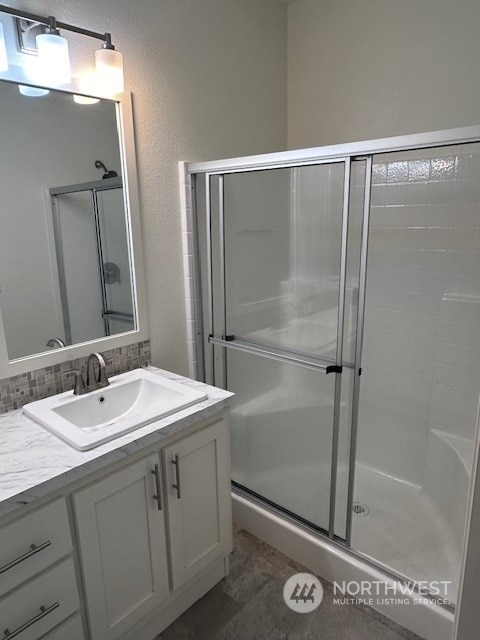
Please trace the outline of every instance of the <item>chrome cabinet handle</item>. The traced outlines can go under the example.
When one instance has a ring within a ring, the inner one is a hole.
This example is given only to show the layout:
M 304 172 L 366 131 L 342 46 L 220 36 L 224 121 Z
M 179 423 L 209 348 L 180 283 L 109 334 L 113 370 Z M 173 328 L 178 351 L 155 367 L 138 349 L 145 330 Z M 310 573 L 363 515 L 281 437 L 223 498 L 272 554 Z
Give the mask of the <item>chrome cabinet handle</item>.
M 161 487 L 160 480 L 160 474 L 159 465 L 155 463 L 154 468 L 151 472 L 155 477 L 156 493 L 153 497 L 156 501 L 158 510 L 161 511 L 162 509 Z
M 14 638 L 31 626 L 45 617 L 59 607 L 61 603 L 57 602 L 47 608 L 44 606 L 40 606 L 40 613 L 36 615 L 16 629 L 10 632 L 8 628 L 4 630 L 3 640 L 10 640 Z
M 180 463 L 179 456 L 180 455 L 176 454 L 175 459 L 171 461 L 175 466 L 176 480 L 176 484 L 172 485 L 174 489 L 176 489 L 177 496 L 177 500 L 181 498 L 181 493 L 180 472 Z
M 45 549 L 51 545 L 51 541 L 49 540 L 38 546 L 34 544 L 30 545 L 30 550 L 21 556 L 10 562 L 1 567 L 0 568 L 0 575 L 6 572 L 10 569 L 14 567 L 39 552 Z

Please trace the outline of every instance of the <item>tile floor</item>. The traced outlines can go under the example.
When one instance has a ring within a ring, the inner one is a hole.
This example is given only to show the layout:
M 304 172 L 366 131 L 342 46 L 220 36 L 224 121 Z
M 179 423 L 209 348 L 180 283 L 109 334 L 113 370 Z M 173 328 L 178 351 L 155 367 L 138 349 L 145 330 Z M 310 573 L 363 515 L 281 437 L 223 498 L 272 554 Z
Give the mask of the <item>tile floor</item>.
M 234 537 L 235 548 L 231 558 L 231 574 L 215 587 L 158 636 L 157 640 L 422 640 L 417 636 L 393 623 L 368 607 L 334 605 L 332 585 L 322 580 L 324 597 L 321 606 L 312 613 L 301 614 L 290 611 L 285 604 L 282 596 L 284 581 L 296 572 L 306 571 L 304 568 L 245 531 L 237 530 Z

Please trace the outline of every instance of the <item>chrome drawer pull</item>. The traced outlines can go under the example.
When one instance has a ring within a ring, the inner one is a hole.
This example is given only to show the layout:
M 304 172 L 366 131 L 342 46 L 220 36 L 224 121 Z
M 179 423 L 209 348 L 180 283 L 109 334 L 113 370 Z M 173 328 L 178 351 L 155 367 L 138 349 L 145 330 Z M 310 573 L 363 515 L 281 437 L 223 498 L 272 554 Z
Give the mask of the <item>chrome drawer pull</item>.
M 34 544 L 31 545 L 30 550 L 23 555 L 1 567 L 0 568 L 0 575 L 41 551 L 52 545 L 51 542 L 52 541 L 48 540 L 42 544 L 38 546 Z
M 151 472 L 155 477 L 156 489 L 156 495 L 153 495 L 153 497 L 156 501 L 158 510 L 161 512 L 162 508 L 161 489 L 159 465 L 155 463 L 154 468 Z
M 10 640 L 18 635 L 31 626 L 45 617 L 59 607 L 61 603 L 57 602 L 47 608 L 44 606 L 40 606 L 40 613 L 35 616 L 19 627 L 11 632 L 7 629 L 4 630 L 4 635 L 2 640 Z
M 177 499 L 181 499 L 181 494 L 180 473 L 180 465 L 179 456 L 180 455 L 176 454 L 175 459 L 170 462 L 175 465 L 176 479 L 176 484 L 171 485 L 176 491 L 177 495 Z

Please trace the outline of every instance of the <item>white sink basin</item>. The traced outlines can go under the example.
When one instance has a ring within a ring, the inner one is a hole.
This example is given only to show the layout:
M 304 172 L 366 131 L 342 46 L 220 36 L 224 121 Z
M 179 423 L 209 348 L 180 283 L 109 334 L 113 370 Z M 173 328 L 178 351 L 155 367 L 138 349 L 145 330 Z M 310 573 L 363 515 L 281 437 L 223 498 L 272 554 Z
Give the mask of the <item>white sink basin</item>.
M 70 391 L 27 404 L 23 409 L 24 413 L 75 448 L 81 450 L 88 450 L 147 424 L 197 403 L 207 398 L 204 393 L 142 369 L 138 369 L 110 378 L 110 386 L 81 396 L 76 396 Z

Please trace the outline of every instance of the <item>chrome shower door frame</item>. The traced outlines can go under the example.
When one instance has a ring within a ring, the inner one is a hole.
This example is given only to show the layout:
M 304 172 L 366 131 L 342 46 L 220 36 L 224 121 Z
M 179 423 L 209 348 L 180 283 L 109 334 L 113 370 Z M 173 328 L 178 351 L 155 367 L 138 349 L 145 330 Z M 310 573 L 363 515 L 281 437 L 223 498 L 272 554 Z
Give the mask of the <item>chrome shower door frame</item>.
M 261 356 L 269 359 L 292 364 L 327 374 L 335 373 L 332 437 L 332 452 L 330 474 L 329 518 L 327 530 L 320 529 L 332 539 L 335 537 L 335 509 L 338 463 L 338 452 L 340 421 L 341 382 L 342 376 L 346 281 L 347 243 L 349 216 L 351 170 L 351 157 L 341 157 L 282 163 L 257 170 L 263 170 L 323 165 L 344 164 L 344 174 L 342 191 L 343 197 L 341 232 L 336 348 L 335 360 L 328 361 L 324 358 L 313 357 L 302 357 L 292 350 L 266 347 L 247 340 L 227 335 L 225 240 L 224 182 L 224 174 L 256 171 L 257 168 L 238 168 L 234 170 L 205 173 L 205 198 L 204 202 L 206 237 L 208 300 L 208 329 L 200 333 L 197 326 L 197 339 L 202 340 L 202 345 L 197 345 L 197 352 L 201 349 L 205 360 L 210 363 L 209 369 L 211 373 L 208 382 L 227 388 L 227 354 L 230 349 Z M 218 242 L 219 266 L 219 306 L 221 310 L 220 327 L 215 326 L 215 317 L 213 251 L 212 247 L 214 242 Z M 215 239 L 212 229 L 212 194 L 217 198 L 216 209 L 218 230 Z M 222 348 L 220 372 L 215 366 L 215 348 Z M 196 306 L 201 309 L 202 303 L 201 299 Z
M 371 190 L 373 157 L 378 154 L 417 150 L 480 142 L 480 125 L 452 129 L 306 149 L 188 164 L 187 169 L 194 186 L 201 175 L 205 180 L 205 203 L 194 202 L 195 207 L 205 206 L 206 230 L 208 299 L 209 317 L 204 321 L 200 311 L 204 299 L 201 294 L 199 236 L 202 226 L 195 214 L 197 235 L 195 245 L 197 270 L 194 274 L 197 295 L 196 316 L 195 320 L 198 349 L 202 351 L 205 360 L 212 356 L 215 345 L 223 348 L 224 354 L 228 348 L 251 350 L 255 345 L 229 341 L 224 333 L 220 339 L 214 336 L 213 282 L 212 273 L 212 214 L 210 204 L 210 177 L 240 172 L 313 165 L 337 161 L 348 161 L 350 168 L 352 160 L 366 160 L 360 261 L 358 277 L 359 289 L 356 324 L 355 359 L 353 365 L 343 362 L 343 336 L 339 343 L 340 321 L 343 330 L 344 317 L 346 251 L 348 239 L 348 203 L 345 212 L 345 197 L 342 230 L 341 280 L 339 294 L 339 308 L 336 365 L 354 368 L 354 376 L 348 478 L 347 521 L 345 540 L 334 535 L 336 482 L 331 483 L 329 532 L 307 525 L 307 529 L 322 535 L 327 535 L 351 553 L 371 565 L 401 580 L 409 579 L 393 573 L 384 566 L 359 552 L 351 549 L 352 517 L 358 423 L 364 325 Z M 262 502 L 279 515 L 302 524 L 302 519 L 285 512 L 258 496 L 252 496 L 252 500 Z M 335 406 L 339 406 L 341 386 L 335 384 Z M 334 431 L 334 444 L 338 458 L 338 423 Z M 322 368 L 322 364 L 309 362 L 300 363 L 296 362 L 302 366 Z M 272 357 L 289 361 L 290 355 L 273 353 Z M 222 229 L 221 246 L 224 242 Z M 336 475 L 337 458 L 334 463 Z M 336 372 L 336 379 L 342 374 Z M 239 491 L 245 496 L 247 492 Z
M 53 233 L 56 257 L 60 296 L 66 343 L 67 345 L 72 344 L 71 328 L 69 312 L 61 232 L 58 207 L 58 196 L 75 194 L 89 191 L 91 195 L 94 220 L 96 249 L 99 272 L 100 288 L 102 303 L 102 316 L 106 338 L 111 335 L 109 323 L 109 314 L 104 267 L 103 250 L 99 214 L 99 210 L 97 192 L 123 188 L 122 178 L 111 178 L 106 182 L 102 180 L 63 186 L 48 189 L 50 199 L 53 223 Z

